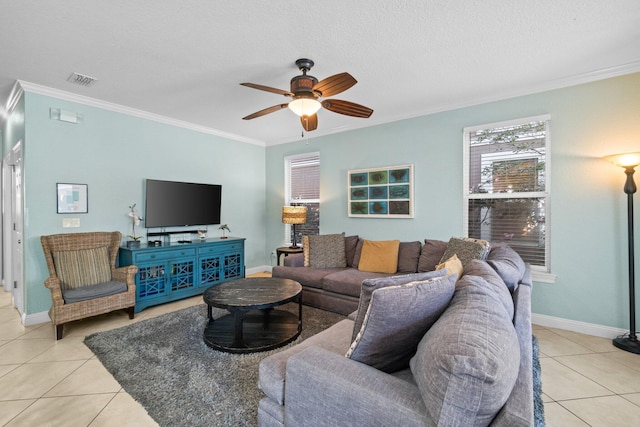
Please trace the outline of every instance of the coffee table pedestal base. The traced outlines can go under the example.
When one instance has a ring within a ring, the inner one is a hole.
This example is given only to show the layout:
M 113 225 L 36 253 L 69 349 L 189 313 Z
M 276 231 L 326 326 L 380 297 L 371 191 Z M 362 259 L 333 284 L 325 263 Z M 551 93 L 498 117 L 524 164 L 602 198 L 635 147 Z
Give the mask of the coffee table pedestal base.
M 210 347 L 221 351 L 233 353 L 248 353 L 266 351 L 283 346 L 293 341 L 301 334 L 301 319 L 294 314 L 287 311 L 272 309 L 265 310 L 252 310 L 248 311 L 236 310 L 218 319 L 209 321 L 204 331 L 204 342 Z

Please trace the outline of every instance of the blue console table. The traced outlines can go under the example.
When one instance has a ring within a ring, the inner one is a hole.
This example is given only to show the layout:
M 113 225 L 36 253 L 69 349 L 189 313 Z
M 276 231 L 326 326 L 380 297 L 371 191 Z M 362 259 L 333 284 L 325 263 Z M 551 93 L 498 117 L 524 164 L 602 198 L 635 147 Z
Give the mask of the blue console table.
M 143 246 L 139 248 L 131 248 L 121 247 L 119 251 L 119 266 L 138 265 L 139 270 L 135 277 L 136 291 L 135 313 L 147 307 L 196 295 L 201 294 L 209 287 L 226 281 L 245 277 L 244 252 L 244 238 L 230 237 L 226 239 L 214 238 L 194 241 L 190 243 L 174 243 L 161 246 Z

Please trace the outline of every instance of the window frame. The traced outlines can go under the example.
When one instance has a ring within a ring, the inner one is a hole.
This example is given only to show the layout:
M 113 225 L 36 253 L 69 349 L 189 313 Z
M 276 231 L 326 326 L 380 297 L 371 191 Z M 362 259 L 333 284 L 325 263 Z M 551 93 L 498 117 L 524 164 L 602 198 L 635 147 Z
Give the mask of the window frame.
M 310 152 L 287 156 L 284 157 L 284 205 L 298 204 L 302 204 L 304 205 L 312 203 L 318 204 L 318 209 L 319 211 L 320 199 L 320 182 L 319 175 L 320 171 L 318 170 L 318 199 L 305 199 L 297 198 L 291 194 L 291 164 L 303 159 L 311 159 L 316 158 L 318 169 L 320 168 L 320 154 L 319 150 L 314 152 Z M 284 230 L 284 244 L 289 245 L 292 243 L 291 238 L 291 232 L 292 228 L 290 224 L 283 224 Z
M 531 199 L 542 198 L 545 202 L 545 231 L 544 266 L 530 265 L 533 279 L 540 282 L 553 283 L 556 277 L 551 271 L 550 243 L 551 237 L 550 217 L 551 213 L 551 155 L 551 114 L 544 114 L 497 122 L 471 126 L 463 128 L 463 234 L 468 237 L 469 229 L 469 206 L 470 200 L 489 199 Z M 480 130 L 516 126 L 539 121 L 545 121 L 545 151 L 544 155 L 545 167 L 544 177 L 545 182 L 544 191 L 481 193 L 472 193 L 469 188 L 471 161 L 471 134 Z

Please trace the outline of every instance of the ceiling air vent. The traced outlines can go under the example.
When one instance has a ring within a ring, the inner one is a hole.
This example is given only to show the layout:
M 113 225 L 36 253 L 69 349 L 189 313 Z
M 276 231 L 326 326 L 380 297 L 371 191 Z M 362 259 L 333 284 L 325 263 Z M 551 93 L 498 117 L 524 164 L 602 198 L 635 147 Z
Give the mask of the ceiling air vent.
M 68 77 L 67 81 L 71 83 L 87 87 L 93 85 L 97 80 L 96 78 L 85 75 L 78 73 L 73 73 Z

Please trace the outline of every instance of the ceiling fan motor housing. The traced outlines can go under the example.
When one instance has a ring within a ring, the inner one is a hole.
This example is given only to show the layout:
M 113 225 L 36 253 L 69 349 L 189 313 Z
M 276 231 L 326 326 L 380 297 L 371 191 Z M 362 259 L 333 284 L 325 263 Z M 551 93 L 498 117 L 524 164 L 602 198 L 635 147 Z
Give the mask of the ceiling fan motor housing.
M 314 77 L 309 75 L 302 75 L 291 78 L 290 87 L 291 92 L 295 95 L 294 98 L 305 97 L 311 97 L 316 98 L 317 96 L 313 91 L 313 86 L 317 84 L 318 80 Z

